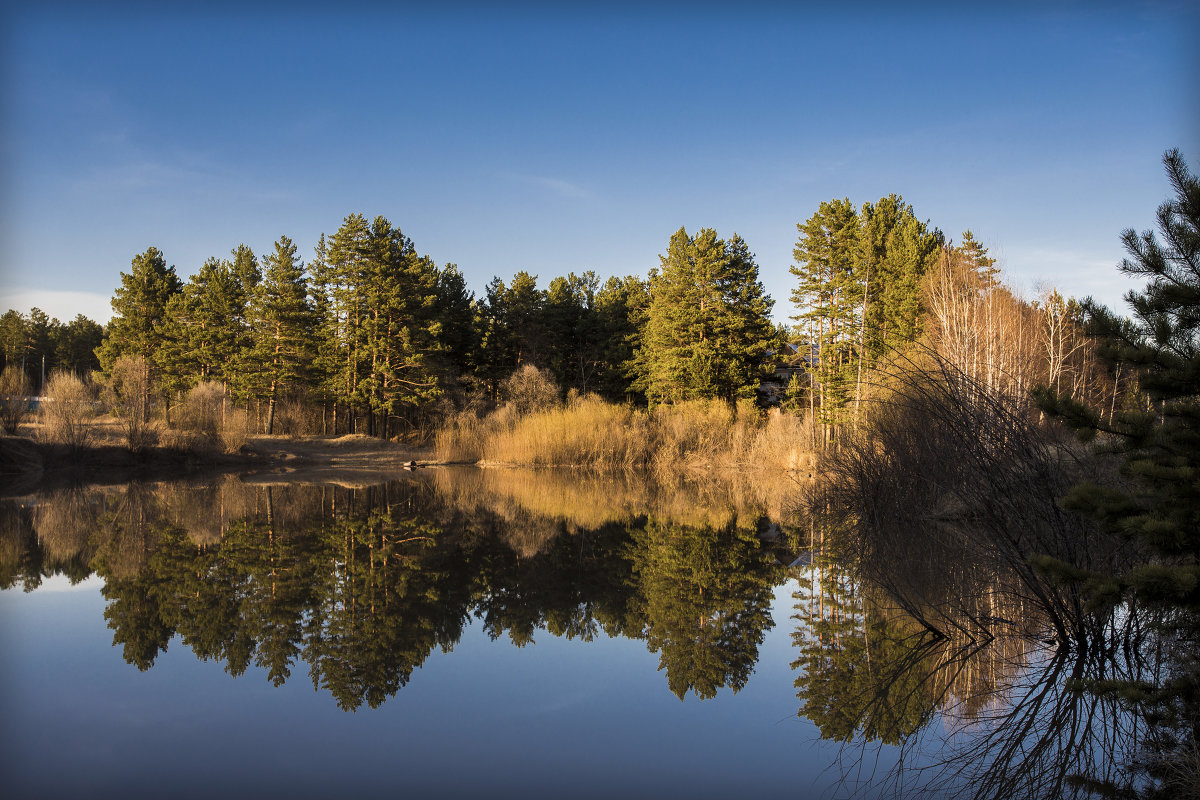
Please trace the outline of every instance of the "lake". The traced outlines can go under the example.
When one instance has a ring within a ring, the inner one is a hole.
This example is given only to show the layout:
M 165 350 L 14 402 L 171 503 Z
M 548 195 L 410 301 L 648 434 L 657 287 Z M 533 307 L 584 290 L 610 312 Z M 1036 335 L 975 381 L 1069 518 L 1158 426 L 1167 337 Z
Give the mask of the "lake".
M 1007 634 L 963 624 L 932 632 L 929 613 L 896 602 L 841 563 L 833 537 L 799 522 L 788 503 L 796 488 L 701 483 L 662 487 L 636 476 L 596 480 L 570 472 L 431 468 L 393 477 L 366 474 L 225 476 L 206 480 L 68 489 L 0 502 L 0 673 L 3 677 L 3 775 L 7 796 L 315 797 L 396 794 L 424 797 L 572 797 L 889 796 L 923 789 L 951 796 L 990 780 L 997 787 L 1055 785 L 1056 769 L 1109 770 L 1114 733 L 1131 724 L 1118 708 L 1084 704 L 1062 686 L 1096 658 L 1048 644 L 1035 607 L 1015 607 L 1001 574 L 945 578 L 954 565 L 932 564 L 942 616 L 1008 621 Z

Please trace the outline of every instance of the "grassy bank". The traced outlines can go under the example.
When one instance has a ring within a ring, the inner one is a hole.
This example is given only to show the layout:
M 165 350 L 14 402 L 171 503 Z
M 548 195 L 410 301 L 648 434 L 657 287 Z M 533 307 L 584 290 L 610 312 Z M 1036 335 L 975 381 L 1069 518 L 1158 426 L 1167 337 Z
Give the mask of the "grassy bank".
M 812 470 L 814 431 L 805 418 L 773 411 L 765 415 L 748 402 L 734 408 L 720 401 L 682 403 L 646 411 L 586 396 L 559 406 L 519 414 L 508 405 L 482 417 L 469 413 L 457 415 L 435 434 L 435 457 L 442 461 L 531 466 L 581 467 L 601 471 L 644 469 L 662 477 L 697 471 L 748 470 Z

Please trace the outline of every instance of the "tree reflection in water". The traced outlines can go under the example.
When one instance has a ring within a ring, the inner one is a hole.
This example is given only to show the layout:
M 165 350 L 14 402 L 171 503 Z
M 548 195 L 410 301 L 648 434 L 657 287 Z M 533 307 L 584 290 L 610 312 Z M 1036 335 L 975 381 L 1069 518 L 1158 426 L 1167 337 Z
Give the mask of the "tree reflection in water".
M 514 494 L 514 486 L 470 472 L 463 482 L 448 481 L 444 472 L 428 478 L 355 487 L 289 484 L 250 485 L 231 477 L 214 484 L 134 484 L 110 491 L 62 491 L 25 504 L 6 504 L 4 584 L 34 587 L 43 575 L 65 570 L 75 579 L 87 576 L 89 567 L 105 579 L 106 619 L 127 662 L 148 670 L 176 635 L 199 659 L 219 661 L 232 676 L 254 664 L 278 686 L 303 662 L 315 687 L 329 692 L 343 710 L 378 706 L 400 690 L 435 649 L 451 651 L 474 616 L 493 639 L 506 636 L 518 647 L 533 641 L 536 631 L 587 641 L 601 634 L 642 639 L 659 656 L 671 690 L 682 698 L 690 691 L 703 698 L 746 685 L 770 619 L 771 588 L 783 578 L 781 561 L 757 535 L 764 515 L 745 503 L 701 504 L 695 494 L 664 497 L 650 510 L 638 505 L 646 484 L 632 481 L 602 490 L 611 503 L 583 502 L 565 483 L 525 476 L 529 494 Z M 669 513 L 672 507 L 688 510 L 683 522 Z M 569 515 L 551 510 L 580 509 Z
M 1151 620 L 1139 609 L 1124 608 L 1120 614 L 1072 620 L 1070 629 L 1083 634 L 1067 640 L 1056 637 L 1057 624 L 1013 574 L 999 568 L 983 569 L 963 552 L 963 538 L 944 528 L 927 530 L 907 551 L 887 547 L 885 574 L 881 551 L 854 558 L 829 554 L 862 542 L 829 534 L 828 549 L 796 572 L 801 588 L 795 596 L 797 688 L 801 714 L 817 723 L 823 738 L 844 742 L 842 774 L 871 776 L 870 789 L 900 796 L 922 795 L 983 798 L 1133 796 L 1141 785 L 1132 769 L 1146 730 L 1136 706 L 1095 688 L 1143 679 L 1166 666 L 1148 641 Z M 901 751 L 900 765 L 885 776 L 871 775 L 873 744 L 898 745 Z
M 791 567 L 800 539 L 791 528 L 772 540 L 766 512 L 780 498 L 712 485 L 661 489 L 632 478 L 599 483 L 556 474 L 474 470 L 457 474 L 439 471 L 377 485 L 302 484 L 229 478 L 213 483 L 136 484 L 96 491 L 70 490 L 0 505 L 0 583 L 33 589 L 46 574 L 81 580 L 94 571 L 104 578 L 105 617 L 127 662 L 148 670 L 176 635 L 198 658 L 217 661 L 233 676 L 258 666 L 275 686 L 291 680 L 299 667 L 344 710 L 378 706 L 402 689 L 435 649 L 451 651 L 474 619 L 490 637 L 524 647 L 540 633 L 588 641 L 601 636 L 637 638 L 657 655 L 671 693 L 705 699 L 747 685 L 771 620 L 772 589 L 790 576 L 796 579 L 794 650 L 800 712 L 819 727 L 822 737 L 846 743 L 842 775 L 867 777 L 870 790 L 990 797 L 1082 797 L 1090 787 L 1131 788 L 1126 766 L 1137 754 L 1139 716 L 1112 694 L 1095 691 L 1114 678 L 1134 679 L 1163 666 L 1138 655 L 1152 652 L 1145 612 L 1129 608 L 1101 620 L 1078 615 L 1064 625 L 1061 597 L 1048 610 L 1026 583 L 1030 574 L 979 556 L 952 526 L 929 525 L 923 534 L 865 543 L 846 534 L 804 537 L 804 558 Z M 904 756 L 890 776 L 872 776 L 874 746 L 896 745 Z

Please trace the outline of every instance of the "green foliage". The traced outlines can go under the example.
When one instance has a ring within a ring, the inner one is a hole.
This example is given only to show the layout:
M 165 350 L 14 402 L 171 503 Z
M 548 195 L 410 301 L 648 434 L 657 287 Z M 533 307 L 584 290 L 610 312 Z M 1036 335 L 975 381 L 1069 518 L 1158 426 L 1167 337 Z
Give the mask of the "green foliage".
M 55 370 L 65 369 L 80 375 L 86 375 L 100 367 L 95 352 L 103 340 L 103 327 L 82 315 L 65 324 L 56 319 L 51 319 L 35 306 L 28 316 L 11 309 L 0 317 L 0 353 L 5 367 L 23 368 L 32 377 L 48 376 Z
M 151 247 L 144 253 L 132 258 L 130 273 L 121 272 L 121 285 L 116 289 L 112 302 L 114 316 L 109 325 L 107 337 L 97 353 L 103 369 L 107 372 L 116 359 L 124 355 L 140 356 L 151 362 L 158 350 L 161 334 L 158 328 L 166 318 L 168 302 L 183 289 L 173 267 L 168 267 L 162 254 L 157 248 Z
M 247 291 L 230 261 L 210 258 L 167 303 L 163 317 L 156 327 L 161 336 L 161 345 L 152 357 L 162 372 L 164 385 L 173 394 L 207 380 L 222 381 L 244 397 L 248 390 L 245 368 L 254 362 L 247 358 L 249 339 L 246 321 Z M 248 247 L 242 246 L 235 251 L 243 260 L 254 258 Z
M 864 271 L 859 259 L 861 247 L 861 222 L 855 209 L 848 199 L 823 202 L 816 213 L 804 223 L 797 226 L 800 236 L 794 251 L 795 265 L 789 270 L 799 280 L 791 299 L 800 312 L 795 318 L 814 351 L 813 372 L 818 386 L 819 412 L 823 423 L 834 426 L 844 420 L 854 392 L 854 379 L 861 348 L 861 310 L 864 292 Z
M 885 354 L 907 346 L 919 339 L 925 314 L 922 279 L 935 263 L 944 241 L 942 233 L 917 219 L 911 207 L 895 194 L 863 205 L 860 213 L 847 198 L 822 203 L 812 217 L 797 226 L 799 234 L 791 272 L 798 280 L 791 298 L 798 310 L 799 335 L 812 349 L 816 399 L 821 421 L 831 428 L 848 420 L 853 400 L 855 412 L 861 399 L 864 371 Z
M 661 269 L 650 274 L 645 324 L 634 360 L 635 384 L 653 403 L 715 398 L 730 399 L 752 396 L 767 368 L 767 352 L 777 343 L 769 316 L 773 304 L 758 278 L 758 267 L 744 240 L 735 235 L 726 243 L 712 229 L 702 229 L 693 237 L 682 228 L 669 239 L 667 254 L 660 257 Z
M 273 433 L 274 408 L 281 391 L 306 385 L 310 368 L 316 352 L 317 321 L 310 301 L 308 283 L 303 264 L 297 256 L 297 247 L 284 235 L 275 244 L 275 251 L 264 260 L 266 270 L 259 283 L 251 289 L 247 311 L 250 333 L 248 372 L 252 394 L 267 398 L 269 403 L 267 434 Z

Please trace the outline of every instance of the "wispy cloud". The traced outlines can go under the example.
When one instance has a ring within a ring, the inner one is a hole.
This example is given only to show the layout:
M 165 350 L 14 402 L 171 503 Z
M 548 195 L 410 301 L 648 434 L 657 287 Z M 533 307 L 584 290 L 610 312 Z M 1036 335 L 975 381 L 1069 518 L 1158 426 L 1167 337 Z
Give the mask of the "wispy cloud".
M 587 189 L 578 185 L 562 179 L 551 177 L 539 176 L 517 173 L 508 173 L 508 177 L 527 184 L 537 186 L 563 197 L 575 199 L 588 199 L 594 197 L 594 193 Z

